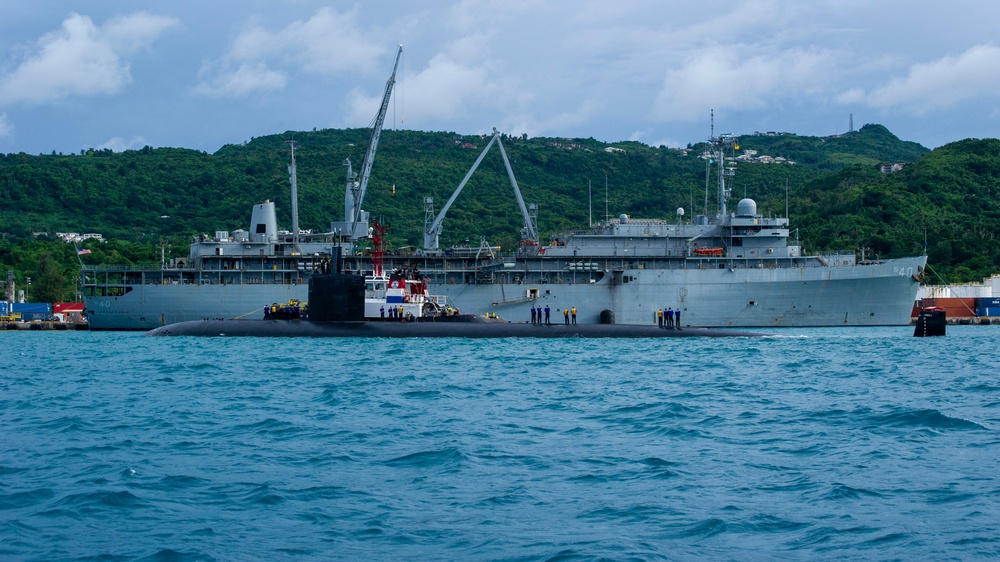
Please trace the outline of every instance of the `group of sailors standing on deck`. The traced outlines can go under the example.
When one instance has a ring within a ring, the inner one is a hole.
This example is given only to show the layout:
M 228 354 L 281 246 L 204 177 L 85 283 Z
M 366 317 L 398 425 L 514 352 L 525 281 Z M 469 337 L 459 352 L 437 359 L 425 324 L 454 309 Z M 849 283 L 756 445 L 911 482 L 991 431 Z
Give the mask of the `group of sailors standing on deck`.
M 667 329 L 672 328 L 681 329 L 681 309 L 679 308 L 675 310 L 669 307 L 668 308 L 657 310 L 658 327 Z
M 532 305 L 531 310 L 531 324 L 551 324 L 551 309 L 547 304 L 545 307 Z M 564 324 L 569 325 L 572 321 L 572 325 L 577 323 L 577 310 L 575 306 L 571 308 L 564 308 L 563 312 L 564 316 Z
M 531 324 L 551 324 L 550 319 L 550 309 L 547 304 L 544 308 L 544 323 L 543 320 L 543 308 L 539 305 L 536 311 L 536 306 L 532 304 L 531 311 Z
M 388 320 L 412 321 L 415 320 L 411 312 L 404 312 L 404 308 L 401 306 L 390 306 L 388 309 Z M 380 320 L 386 320 L 386 309 L 383 305 L 380 309 Z
M 296 300 L 287 304 L 282 304 L 274 303 L 270 305 L 264 305 L 263 309 L 265 320 L 293 320 L 306 319 L 308 315 L 307 308 L 300 305 Z

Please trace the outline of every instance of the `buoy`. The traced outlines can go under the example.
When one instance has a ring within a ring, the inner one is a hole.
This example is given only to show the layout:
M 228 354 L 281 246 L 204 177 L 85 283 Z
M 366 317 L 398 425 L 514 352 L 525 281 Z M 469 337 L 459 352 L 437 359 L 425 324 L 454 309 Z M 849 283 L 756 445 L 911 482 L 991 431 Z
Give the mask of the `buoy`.
M 917 319 L 914 333 L 914 337 L 946 336 L 946 313 L 944 309 L 940 307 L 932 306 L 934 307 L 926 307 L 921 309 Z

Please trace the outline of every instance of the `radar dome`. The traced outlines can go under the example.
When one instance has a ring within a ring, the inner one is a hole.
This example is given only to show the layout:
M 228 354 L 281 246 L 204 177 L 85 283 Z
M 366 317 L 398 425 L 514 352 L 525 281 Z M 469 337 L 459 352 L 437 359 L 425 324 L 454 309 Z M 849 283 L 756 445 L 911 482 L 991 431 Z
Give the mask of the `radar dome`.
M 757 212 L 756 202 L 752 199 L 746 198 L 741 200 L 740 200 L 737 206 L 737 216 L 742 217 L 751 217 L 756 216 Z
M 623 224 L 627 223 L 628 221 L 628 215 L 623 213 L 623 214 L 620 215 L 620 223 Z

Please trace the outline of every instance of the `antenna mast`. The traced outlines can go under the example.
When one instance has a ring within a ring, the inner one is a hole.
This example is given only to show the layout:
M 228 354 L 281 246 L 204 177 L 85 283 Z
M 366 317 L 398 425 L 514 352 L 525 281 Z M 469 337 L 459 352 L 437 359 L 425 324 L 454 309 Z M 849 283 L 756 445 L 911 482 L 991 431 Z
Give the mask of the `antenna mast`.
M 297 180 L 295 158 L 295 139 L 286 142 L 290 145 L 291 155 L 291 162 L 288 168 L 290 178 L 291 192 L 291 201 L 293 232 L 293 239 L 294 247 L 297 252 L 301 253 L 300 242 L 299 224 L 298 219 L 297 192 Z

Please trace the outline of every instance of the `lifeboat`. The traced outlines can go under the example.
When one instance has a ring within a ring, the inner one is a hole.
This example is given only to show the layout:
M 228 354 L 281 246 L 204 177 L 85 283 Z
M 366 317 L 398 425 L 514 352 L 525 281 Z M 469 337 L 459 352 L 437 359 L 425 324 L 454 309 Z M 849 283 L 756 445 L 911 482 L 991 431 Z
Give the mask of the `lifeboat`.
M 698 248 L 693 250 L 693 253 L 698 256 L 723 256 L 724 249 L 720 247 L 716 247 L 714 248 Z

